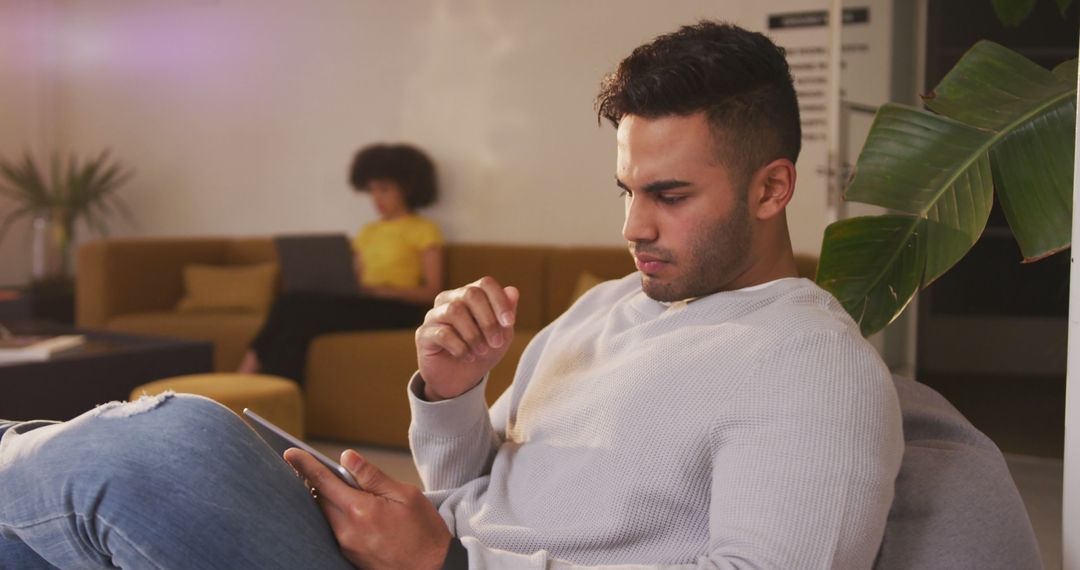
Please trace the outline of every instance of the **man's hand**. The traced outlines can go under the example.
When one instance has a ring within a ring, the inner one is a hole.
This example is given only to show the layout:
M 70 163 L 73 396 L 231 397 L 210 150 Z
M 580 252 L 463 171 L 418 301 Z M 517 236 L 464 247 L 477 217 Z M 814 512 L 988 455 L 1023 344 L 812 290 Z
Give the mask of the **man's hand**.
M 425 398 L 429 401 L 437 401 L 458 396 L 472 388 L 501 360 L 513 338 L 513 328 L 520 293 L 515 287 L 503 287 L 492 277 L 486 277 L 461 288 L 441 293 L 436 297 L 433 309 L 428 312 L 423 323 L 416 332 L 417 355 L 420 374 L 425 383 Z
M 341 455 L 341 463 L 354 477 L 362 490 L 352 488 L 306 452 L 292 447 L 284 453 L 285 460 L 318 492 L 318 502 L 335 535 L 345 557 L 357 567 L 368 569 L 439 569 L 443 564 L 452 536 L 445 523 L 432 504 L 416 487 L 392 479 L 351 449 Z

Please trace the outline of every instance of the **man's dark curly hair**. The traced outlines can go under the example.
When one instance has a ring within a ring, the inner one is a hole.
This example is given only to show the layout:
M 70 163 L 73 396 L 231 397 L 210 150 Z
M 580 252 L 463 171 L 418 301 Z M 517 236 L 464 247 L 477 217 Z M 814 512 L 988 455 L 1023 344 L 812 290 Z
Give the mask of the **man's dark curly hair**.
M 410 211 L 432 204 L 437 199 L 437 184 L 434 164 L 424 152 L 413 146 L 405 144 L 374 144 L 360 149 L 353 160 L 350 173 L 350 183 L 358 192 L 366 192 L 369 181 L 376 180 L 392 180 L 401 188 L 405 202 Z
M 765 36 L 725 23 L 702 21 L 695 25 L 685 26 L 637 48 L 603 81 L 595 103 L 599 118 L 607 118 L 615 127 L 625 114 L 653 118 L 671 115 L 687 116 L 704 110 L 717 148 L 720 162 L 732 171 L 733 183 L 744 185 L 758 168 L 777 158 L 786 158 L 795 163 L 801 148 L 801 131 L 798 105 L 792 79 L 784 51 Z

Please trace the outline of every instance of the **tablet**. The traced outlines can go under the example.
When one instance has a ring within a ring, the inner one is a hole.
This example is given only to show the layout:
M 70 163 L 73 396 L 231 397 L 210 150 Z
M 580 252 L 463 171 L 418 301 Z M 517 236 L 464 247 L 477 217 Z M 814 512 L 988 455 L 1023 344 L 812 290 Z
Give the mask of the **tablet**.
M 350 472 L 338 463 L 330 459 L 320 452 L 249 409 L 245 408 L 242 413 L 247 421 L 261 438 L 268 443 L 280 458 L 286 450 L 293 447 L 301 449 L 309 453 L 324 465 L 336 473 L 341 479 L 354 488 L 360 488 Z

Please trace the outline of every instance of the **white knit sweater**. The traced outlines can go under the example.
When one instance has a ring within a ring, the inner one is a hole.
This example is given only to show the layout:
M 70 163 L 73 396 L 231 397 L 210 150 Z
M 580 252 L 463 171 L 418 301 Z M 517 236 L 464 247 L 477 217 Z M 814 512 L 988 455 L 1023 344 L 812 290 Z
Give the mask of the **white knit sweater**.
M 470 568 L 568 568 L 582 566 L 809 569 L 814 568 L 869 569 L 879 547 L 903 450 L 900 415 L 894 388 L 884 364 L 834 298 L 805 279 L 782 279 L 764 287 L 714 294 L 689 303 L 661 304 L 643 294 L 637 273 L 594 288 L 534 339 L 521 358 L 513 385 L 489 411 L 483 400 L 484 385 L 448 402 L 426 403 L 414 395 L 422 380 L 414 376 L 409 394 L 414 416 L 410 432 L 413 454 L 429 496 L 469 551 Z

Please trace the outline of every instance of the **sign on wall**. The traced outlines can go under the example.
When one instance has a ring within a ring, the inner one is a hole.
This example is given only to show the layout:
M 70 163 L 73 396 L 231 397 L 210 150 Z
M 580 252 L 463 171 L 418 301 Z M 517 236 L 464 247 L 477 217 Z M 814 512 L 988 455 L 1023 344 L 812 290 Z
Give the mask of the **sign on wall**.
M 830 216 L 828 189 L 828 19 L 827 3 L 819 0 L 815 2 L 793 2 L 760 15 L 767 34 L 779 45 L 785 48 L 799 99 L 804 146 L 798 163 L 799 177 L 795 198 L 788 209 L 793 242 L 797 251 L 816 254 L 820 251 L 821 239 Z M 891 92 L 892 48 L 892 4 L 886 0 L 867 0 L 844 7 L 844 25 L 842 33 L 841 92 L 845 146 L 841 148 L 841 163 L 853 164 L 869 129 L 876 108 L 889 100 Z

